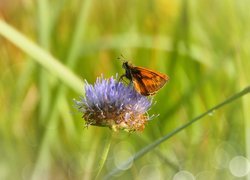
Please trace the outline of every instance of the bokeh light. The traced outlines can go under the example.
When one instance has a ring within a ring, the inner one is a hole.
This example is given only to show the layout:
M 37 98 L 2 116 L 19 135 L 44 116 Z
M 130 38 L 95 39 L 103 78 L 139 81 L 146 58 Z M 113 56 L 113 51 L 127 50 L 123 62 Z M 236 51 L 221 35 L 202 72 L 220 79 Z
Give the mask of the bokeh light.
M 174 175 L 173 180 L 195 180 L 195 178 L 193 174 L 188 171 L 181 170 L 183 171 L 180 171 Z
M 246 176 L 249 172 L 250 174 L 250 161 L 246 158 L 243 156 L 237 156 L 232 159 L 231 160 L 229 164 L 229 168 L 231 173 L 236 177 L 241 177 Z
M 159 180 L 164 178 L 162 176 L 161 173 L 160 168 L 156 166 L 152 165 L 147 165 L 143 167 L 142 167 L 139 173 L 138 179 L 135 180 L 150 180 L 155 179 Z
M 129 168 L 133 165 L 133 161 L 132 161 L 125 166 L 123 166 L 123 163 L 127 160 L 131 158 L 134 153 L 134 152 L 133 148 L 131 144 L 125 141 L 123 141 L 121 142 L 116 144 L 113 150 L 113 153 L 114 163 L 116 167 L 122 170 L 125 170 Z

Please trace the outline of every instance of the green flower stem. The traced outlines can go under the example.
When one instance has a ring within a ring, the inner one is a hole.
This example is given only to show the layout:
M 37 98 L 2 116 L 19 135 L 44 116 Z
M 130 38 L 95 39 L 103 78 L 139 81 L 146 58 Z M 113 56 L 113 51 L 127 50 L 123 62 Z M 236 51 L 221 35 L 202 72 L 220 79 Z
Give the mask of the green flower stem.
M 196 117 L 187 123 L 178 128 L 157 140 L 149 145 L 145 147 L 130 158 L 121 165 L 123 167 L 127 167 L 128 164 L 130 164 L 138 159 L 142 157 L 146 154 L 151 151 L 159 145 L 165 141 L 178 133 L 186 128 L 190 126 L 195 122 L 196 122 L 204 117 L 209 114 L 214 112 L 216 110 L 240 98 L 249 93 L 250 93 L 250 86 L 247 87 L 238 93 L 237 93 L 219 104 L 213 107 L 207 111 Z M 104 179 L 109 179 L 114 175 L 120 172 L 122 168 L 120 169 L 116 168 L 108 174 L 106 175 Z
M 98 171 L 96 175 L 95 180 L 97 180 L 103 168 L 107 158 L 110 148 L 110 146 L 112 141 L 113 133 L 113 131 L 110 136 L 107 140 L 105 144 L 101 158 L 98 165 Z

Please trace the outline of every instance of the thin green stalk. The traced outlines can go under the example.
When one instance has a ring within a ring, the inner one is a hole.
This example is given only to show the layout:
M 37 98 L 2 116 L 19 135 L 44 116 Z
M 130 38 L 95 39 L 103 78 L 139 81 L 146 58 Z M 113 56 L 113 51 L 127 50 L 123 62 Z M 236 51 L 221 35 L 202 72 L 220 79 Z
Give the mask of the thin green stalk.
M 69 46 L 70 48 L 66 61 L 67 66 L 71 68 L 73 68 L 75 65 L 78 59 L 80 48 L 83 47 L 83 42 L 82 38 L 86 31 L 87 27 L 87 22 L 88 16 L 90 13 L 91 7 L 93 3 L 91 0 L 85 0 L 83 4 L 82 2 L 82 5 L 75 29 L 74 36 L 73 36 L 71 45 Z
M 201 119 L 207 115 L 224 106 L 240 98 L 249 93 L 250 93 L 250 86 L 247 87 L 238 93 L 229 98 L 224 101 L 213 107 L 207 111 L 196 117 L 187 123 L 178 128 L 157 140 L 149 145 L 145 147 L 134 155 L 121 165 L 123 167 L 127 167 L 128 164 L 130 164 L 135 161 L 142 157 L 146 154 L 151 151 L 159 145 L 165 141 L 191 125 Z M 109 179 L 116 174 L 120 172 L 122 168 L 121 169 L 115 168 L 115 169 L 105 176 L 104 179 Z
M 37 32 L 38 30 L 38 40 L 40 44 L 41 44 L 44 49 L 49 49 L 50 45 L 50 26 L 51 28 L 50 19 L 51 15 L 49 10 L 50 4 L 48 0 L 41 0 L 43 1 L 37 0 L 37 4 L 38 10 L 37 8 L 38 17 L 38 21 L 37 26 L 38 24 Z
M 49 51 L 50 47 L 50 32 L 51 23 L 50 25 L 51 20 L 50 19 L 51 15 L 49 10 L 50 4 L 48 0 L 37 0 L 38 14 L 38 30 L 37 28 L 38 34 L 38 41 L 39 43 L 43 48 L 44 49 Z M 39 110 L 39 115 L 40 121 L 44 122 L 46 119 L 46 115 L 48 114 L 51 101 L 51 89 L 49 81 L 49 76 L 45 69 L 42 68 L 38 70 L 39 76 L 39 87 L 41 96 Z
M 98 165 L 98 171 L 96 175 L 95 180 L 96 180 L 98 179 L 101 172 L 103 168 L 107 158 L 110 148 L 110 147 L 112 140 L 113 132 L 107 140 L 105 144 L 101 158 Z
M 50 25 L 51 24 L 50 28 L 53 29 L 57 28 L 55 27 L 62 13 L 62 11 L 65 6 L 66 2 L 68 3 L 70 2 L 65 0 L 61 0 L 57 2 L 56 3 L 55 1 L 56 5 L 53 5 L 53 12 L 51 12 L 50 23 L 51 21 Z

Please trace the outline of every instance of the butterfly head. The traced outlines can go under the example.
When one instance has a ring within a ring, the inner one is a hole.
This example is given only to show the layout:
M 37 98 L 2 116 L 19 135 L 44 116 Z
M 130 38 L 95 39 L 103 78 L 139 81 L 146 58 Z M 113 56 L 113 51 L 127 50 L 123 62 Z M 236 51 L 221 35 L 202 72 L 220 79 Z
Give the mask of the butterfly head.
M 128 61 L 124 61 L 122 66 L 125 70 L 129 69 L 130 65 L 129 65 Z
M 128 61 L 124 61 L 122 66 L 123 68 L 124 70 L 125 68 L 125 72 L 124 76 L 130 80 L 132 80 L 131 67 L 133 66 L 129 64 Z

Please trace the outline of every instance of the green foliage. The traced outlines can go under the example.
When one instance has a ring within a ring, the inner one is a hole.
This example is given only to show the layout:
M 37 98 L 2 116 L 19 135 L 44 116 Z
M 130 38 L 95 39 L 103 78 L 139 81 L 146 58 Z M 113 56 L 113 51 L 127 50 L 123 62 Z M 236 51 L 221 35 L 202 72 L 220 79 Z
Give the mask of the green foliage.
M 101 179 L 112 172 L 121 171 L 114 177 L 121 179 L 171 179 L 175 176 L 187 176 L 186 170 L 198 179 L 231 179 L 238 177 L 233 168 L 233 160 L 239 156 L 247 157 L 250 162 L 250 111 L 250 99 L 247 95 L 234 102 L 230 101 L 228 105 L 215 110 L 195 124 L 181 129 L 181 133 L 175 134 L 176 130 L 193 119 L 249 85 L 250 47 L 249 2 L 245 1 L 167 1 L 163 0 L 149 1 L 93 1 L 89 0 L 61 1 L 36 0 L 38 2 L 14 1 L 0 6 L 0 101 L 0 179 L 71 179 Z M 154 98 L 157 102 L 149 112 L 160 116 L 149 122 L 143 133 L 130 133 L 125 132 L 113 133 L 108 128 L 94 127 L 84 128 L 84 121 L 73 105 L 72 99 L 84 95 L 83 88 L 84 84 L 83 79 L 93 82 L 102 74 L 106 77 L 123 73 L 121 62 L 116 59 L 122 54 L 135 65 L 146 67 L 168 74 L 171 80 Z M 166 138 L 166 134 L 171 135 L 171 139 Z M 158 142 L 161 138 L 169 140 Z M 128 158 L 136 157 L 133 162 Z

